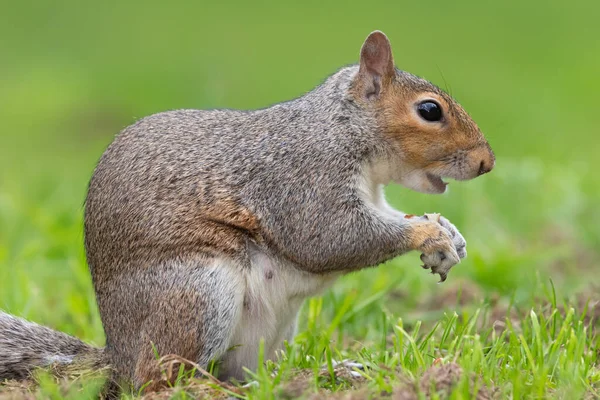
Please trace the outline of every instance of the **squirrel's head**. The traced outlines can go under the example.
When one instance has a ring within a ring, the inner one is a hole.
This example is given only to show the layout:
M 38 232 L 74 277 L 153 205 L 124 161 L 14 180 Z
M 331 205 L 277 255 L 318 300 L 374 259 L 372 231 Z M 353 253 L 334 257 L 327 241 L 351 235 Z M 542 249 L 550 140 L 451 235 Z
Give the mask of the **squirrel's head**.
M 389 142 L 395 158 L 392 163 L 395 169 L 392 179 L 398 183 L 417 191 L 428 193 L 443 193 L 446 189 L 446 183 L 441 179 L 446 177 L 458 180 L 468 180 L 488 172 L 494 167 L 495 157 L 489 145 L 477 125 L 466 112 L 453 98 L 431 83 L 408 73 L 399 70 L 395 67 L 389 40 L 382 32 L 376 31 L 368 36 L 361 50 L 359 70 L 351 86 L 351 94 L 360 106 L 374 111 L 381 132 Z

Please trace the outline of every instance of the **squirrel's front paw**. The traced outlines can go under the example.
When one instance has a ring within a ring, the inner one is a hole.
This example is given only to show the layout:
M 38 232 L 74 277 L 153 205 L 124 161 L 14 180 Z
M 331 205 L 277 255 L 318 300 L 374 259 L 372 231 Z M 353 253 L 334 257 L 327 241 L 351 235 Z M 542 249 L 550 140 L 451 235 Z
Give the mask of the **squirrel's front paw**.
M 411 216 L 407 216 L 410 220 L 412 229 L 411 238 L 413 248 L 423 253 L 420 257 L 424 264 L 422 268 L 430 269 L 433 274 L 439 274 L 442 283 L 446 280 L 448 272 L 452 267 L 460 262 L 461 257 L 458 252 L 457 248 L 461 249 L 461 253 L 466 255 L 465 247 L 466 243 L 458 231 L 447 219 L 443 218 L 437 214 L 426 214 L 421 217 Z M 445 225 L 451 227 L 448 230 Z

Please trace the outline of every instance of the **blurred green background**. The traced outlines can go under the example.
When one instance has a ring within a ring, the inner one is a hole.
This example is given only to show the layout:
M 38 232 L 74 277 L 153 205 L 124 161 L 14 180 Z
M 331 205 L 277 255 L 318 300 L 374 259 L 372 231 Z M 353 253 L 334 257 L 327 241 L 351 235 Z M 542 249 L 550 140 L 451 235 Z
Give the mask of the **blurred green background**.
M 596 1 L 402 1 L 376 2 L 332 1 L 274 2 L 134 1 L 81 2 L 81 1 L 4 2 L 0 16 L 0 308 L 64 330 L 99 344 L 104 341 L 82 247 L 82 208 L 89 177 L 104 148 L 123 127 L 148 114 L 178 108 L 260 108 L 304 94 L 341 66 L 356 62 L 362 42 L 371 30 L 383 30 L 390 38 L 398 67 L 429 79 L 455 96 L 481 126 L 498 157 L 494 172 L 471 182 L 452 183 L 446 196 L 427 196 L 396 187 L 389 188 L 390 203 L 409 213 L 441 212 L 456 224 L 468 240 L 469 258 L 454 269 L 448 281 L 467 281 L 479 287 L 484 297 L 533 298 L 539 294 L 540 284 L 552 280 L 564 296 L 598 283 L 600 228 L 599 132 L 596 111 L 600 89 L 600 3 Z M 374 269 L 344 277 L 326 296 L 325 316 L 339 294 L 355 289 L 359 299 L 386 293 L 380 305 L 402 315 L 410 315 L 428 294 L 440 291 L 436 279 L 421 271 L 416 253 Z M 365 323 L 348 325 L 351 334 L 362 337 L 377 329 L 377 321 L 358 310 Z M 402 296 L 387 289 L 393 283 Z

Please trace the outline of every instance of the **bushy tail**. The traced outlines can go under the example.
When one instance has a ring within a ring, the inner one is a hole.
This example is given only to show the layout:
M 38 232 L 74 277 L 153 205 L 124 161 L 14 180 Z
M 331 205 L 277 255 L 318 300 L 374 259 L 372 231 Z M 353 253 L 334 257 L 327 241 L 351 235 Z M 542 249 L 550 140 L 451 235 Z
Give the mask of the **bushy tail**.
M 27 379 L 36 368 L 56 367 L 58 369 L 99 369 L 107 366 L 102 348 L 96 348 L 86 344 L 76 338 L 40 325 L 0 312 L 0 382 L 6 379 L 13 379 L 20 380 Z

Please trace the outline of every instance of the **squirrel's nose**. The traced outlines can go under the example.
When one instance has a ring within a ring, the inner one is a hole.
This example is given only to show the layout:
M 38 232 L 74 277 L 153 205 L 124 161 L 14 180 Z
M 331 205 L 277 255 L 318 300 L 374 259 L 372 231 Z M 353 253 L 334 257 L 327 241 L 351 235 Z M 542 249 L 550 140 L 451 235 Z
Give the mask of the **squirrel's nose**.
M 483 160 L 480 163 L 480 164 L 478 172 L 478 176 L 482 175 L 491 171 L 492 170 L 494 165 L 494 161 L 493 160 L 489 161 Z
M 484 144 L 478 146 L 471 150 L 469 154 L 468 153 L 469 159 L 470 172 L 469 174 L 470 178 L 474 178 L 480 176 L 489 172 L 494 168 L 495 162 L 495 156 L 489 145 L 486 143 L 482 143 Z

